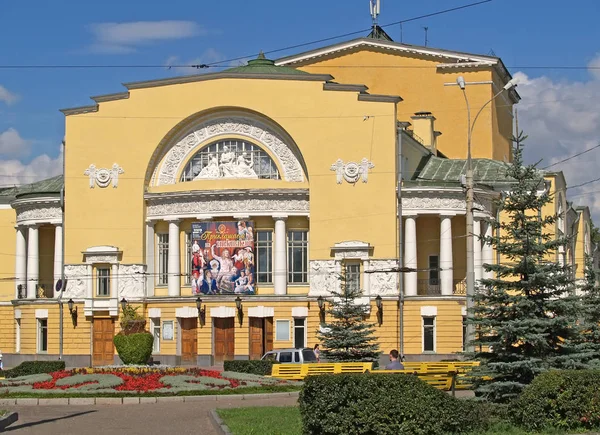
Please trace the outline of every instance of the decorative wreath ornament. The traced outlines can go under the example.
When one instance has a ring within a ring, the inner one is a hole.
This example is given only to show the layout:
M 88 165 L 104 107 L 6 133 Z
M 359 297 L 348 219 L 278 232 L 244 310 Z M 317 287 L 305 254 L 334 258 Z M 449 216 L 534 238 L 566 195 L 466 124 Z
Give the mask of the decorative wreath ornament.
M 111 182 L 114 189 L 118 186 L 118 176 L 124 173 L 124 170 L 116 163 L 114 163 L 111 169 L 101 168 L 97 168 L 93 163 L 84 171 L 84 175 L 89 176 L 89 180 L 90 188 L 94 188 L 96 184 L 97 185 L 102 188 L 108 187 Z
M 351 184 L 355 184 L 361 177 L 364 183 L 368 183 L 368 170 L 374 168 L 374 164 L 366 158 L 364 158 L 358 163 L 352 161 L 344 163 L 342 159 L 338 159 L 331 167 L 330 170 L 336 172 L 337 184 L 342 184 L 343 180 Z

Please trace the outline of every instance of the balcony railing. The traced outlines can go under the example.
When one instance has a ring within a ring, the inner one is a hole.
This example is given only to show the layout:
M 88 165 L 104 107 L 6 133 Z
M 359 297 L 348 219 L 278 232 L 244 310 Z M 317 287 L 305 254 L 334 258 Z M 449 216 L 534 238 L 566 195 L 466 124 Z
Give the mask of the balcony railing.
M 40 299 L 53 298 L 54 296 L 53 282 L 49 281 L 40 281 L 40 283 L 36 285 L 35 295 L 35 299 Z M 27 299 L 27 285 L 35 285 L 30 283 L 28 284 L 22 284 L 17 287 L 17 299 Z
M 418 288 L 417 286 L 419 296 L 441 296 L 441 289 L 440 280 L 420 279 L 418 282 Z M 462 280 L 453 280 L 453 295 L 466 295 L 466 282 L 463 278 Z

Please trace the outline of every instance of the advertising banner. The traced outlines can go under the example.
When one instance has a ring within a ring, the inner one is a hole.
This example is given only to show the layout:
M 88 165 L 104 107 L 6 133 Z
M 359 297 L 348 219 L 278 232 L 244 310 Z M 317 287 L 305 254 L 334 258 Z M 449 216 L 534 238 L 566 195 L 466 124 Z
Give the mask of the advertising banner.
M 254 229 L 254 221 L 234 221 L 214 222 L 192 222 L 192 253 L 191 278 L 192 290 L 194 294 L 255 294 Z

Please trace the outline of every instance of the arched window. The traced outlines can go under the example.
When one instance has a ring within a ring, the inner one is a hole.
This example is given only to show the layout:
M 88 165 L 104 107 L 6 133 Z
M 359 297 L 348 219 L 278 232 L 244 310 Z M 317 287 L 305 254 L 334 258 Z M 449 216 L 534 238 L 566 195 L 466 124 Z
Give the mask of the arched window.
M 276 165 L 267 153 L 257 146 L 247 141 L 236 139 L 218 141 L 203 148 L 194 155 L 186 165 L 181 177 L 181 181 L 188 181 L 204 179 L 244 178 L 257 179 L 280 179 L 280 175 Z

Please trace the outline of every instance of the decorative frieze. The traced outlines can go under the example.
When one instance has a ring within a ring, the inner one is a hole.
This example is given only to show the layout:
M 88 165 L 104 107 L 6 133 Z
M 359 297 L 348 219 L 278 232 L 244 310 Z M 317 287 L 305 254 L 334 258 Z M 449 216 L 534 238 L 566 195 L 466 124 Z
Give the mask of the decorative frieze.
M 407 210 L 424 211 L 422 210 L 443 211 L 450 211 L 465 212 L 466 208 L 465 196 L 460 192 L 449 192 L 422 190 L 424 191 L 416 191 L 404 190 L 402 198 L 402 206 L 403 212 Z M 483 211 L 488 215 L 492 215 L 492 201 L 487 198 L 478 198 L 474 203 L 474 208 Z
M 398 272 L 394 271 L 398 264 L 397 260 L 393 259 L 387 260 L 370 260 L 370 269 L 373 273 L 370 273 L 370 294 L 373 295 L 383 295 L 381 296 L 398 294 Z
M 310 260 L 309 280 L 310 284 L 309 296 L 331 296 L 331 290 L 340 291 L 340 277 L 339 272 L 336 267 L 336 260 Z
M 66 290 L 64 292 L 62 298 L 65 299 L 75 299 L 86 298 L 87 281 L 91 278 L 87 276 L 87 265 L 83 264 L 66 264 L 64 267 L 64 273 L 67 280 Z
M 121 298 L 130 299 L 143 298 L 145 295 L 145 265 L 139 264 L 134 264 L 128 265 L 124 264 L 120 264 L 118 268 L 118 295 L 119 301 Z
M 16 213 L 16 220 L 17 224 L 21 224 L 28 222 L 43 223 L 62 219 L 62 212 L 58 200 L 54 201 L 36 202 L 31 203 L 15 205 Z

